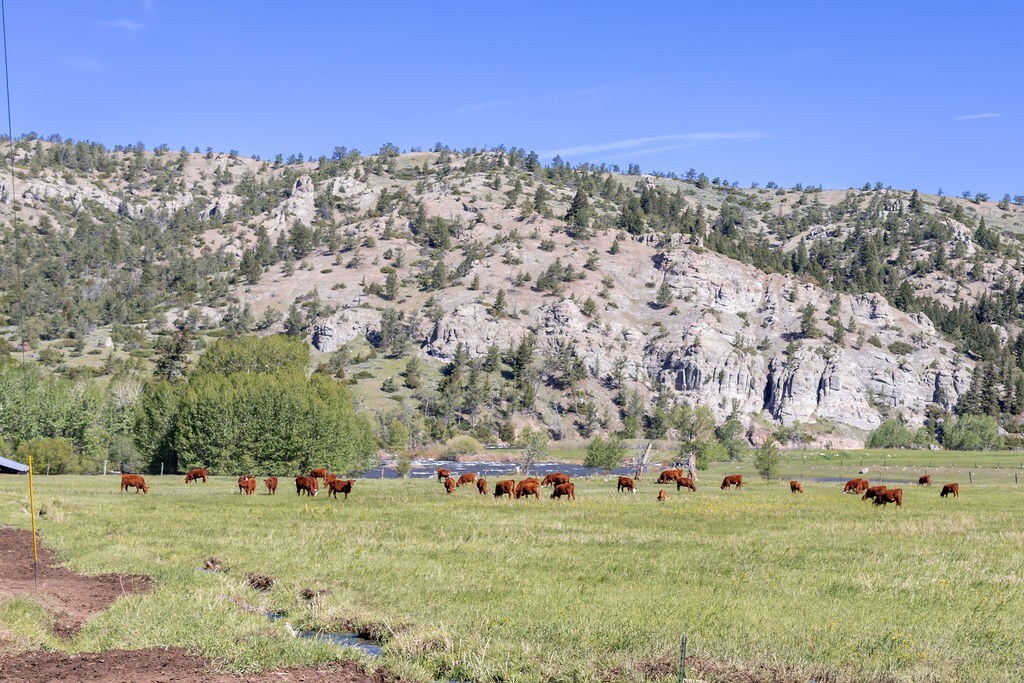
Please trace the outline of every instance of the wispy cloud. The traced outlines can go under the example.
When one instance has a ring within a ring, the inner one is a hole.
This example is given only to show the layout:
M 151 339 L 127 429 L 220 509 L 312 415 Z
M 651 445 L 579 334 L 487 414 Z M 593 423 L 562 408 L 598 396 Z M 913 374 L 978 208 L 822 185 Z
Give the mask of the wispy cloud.
M 151 13 L 155 11 L 156 5 L 156 0 L 142 0 L 141 5 L 144 11 Z
M 127 18 L 123 18 L 115 20 L 100 22 L 101 26 L 125 31 L 129 33 L 135 33 L 145 28 L 144 24 L 135 20 Z
M 633 151 L 622 152 L 615 155 L 618 158 L 625 158 L 643 156 L 681 149 L 694 147 L 698 143 L 686 143 L 646 148 Z
M 960 121 L 976 120 L 998 118 L 1004 115 L 1000 112 L 986 112 L 982 113 L 955 116 L 954 119 Z
M 579 97 L 622 88 L 626 88 L 656 80 L 661 77 L 652 77 L 643 79 L 603 84 L 557 92 L 545 93 L 534 95 L 511 98 L 489 100 L 458 107 L 458 112 L 476 112 L 488 109 L 527 104 L 538 104 L 575 97 Z
M 771 138 L 769 134 L 758 131 L 736 131 L 732 132 L 701 132 L 656 136 L 595 143 L 544 151 L 540 154 L 549 157 L 553 156 L 572 157 L 610 151 L 626 151 L 630 154 L 653 153 L 671 148 L 679 148 L 707 142 L 752 140 Z M 666 146 L 659 146 L 637 151 L 637 148 L 644 148 L 657 143 L 677 143 Z
M 84 72 L 97 72 L 101 70 L 102 66 L 101 62 L 95 58 L 87 57 L 79 57 L 66 60 L 66 63 L 73 69 Z

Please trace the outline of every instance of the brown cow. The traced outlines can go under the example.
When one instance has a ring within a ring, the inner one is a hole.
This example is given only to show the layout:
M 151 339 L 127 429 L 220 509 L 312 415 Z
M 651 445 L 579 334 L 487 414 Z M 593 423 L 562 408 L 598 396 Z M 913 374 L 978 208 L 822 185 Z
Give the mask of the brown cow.
M 295 478 L 297 494 L 301 496 L 303 492 L 310 496 L 317 496 L 319 488 L 317 479 L 314 477 L 299 476 Z
M 686 488 L 696 493 L 697 488 L 694 482 L 691 478 L 687 477 L 681 477 L 676 479 L 677 491 L 682 488 Z
M 918 481 L 918 485 L 922 486 L 926 485 L 931 487 L 932 483 L 931 476 L 929 475 L 924 475 L 919 477 Z
M 530 477 L 519 482 L 515 489 L 514 494 L 516 499 L 529 497 L 530 495 L 534 495 L 538 501 L 540 499 L 539 492 L 540 485 L 538 480 Z
M 878 494 L 883 491 L 887 490 L 887 487 L 884 485 L 875 485 L 877 486 L 872 486 L 866 489 L 862 497 L 862 500 L 873 499 L 877 498 Z
M 496 497 L 500 497 L 506 494 L 510 499 L 513 497 L 515 486 L 515 482 L 512 480 L 504 480 L 496 483 L 493 495 Z
M 898 489 L 887 489 L 877 493 L 873 501 L 875 505 L 885 505 L 894 502 L 898 508 L 902 505 L 902 489 L 896 488 Z
M 456 487 L 456 481 L 450 477 L 444 479 L 443 484 L 446 490 L 447 494 L 452 494 Z
M 486 479 L 482 477 L 477 479 L 476 484 L 478 491 L 479 495 L 485 495 L 488 493 L 488 489 Z
M 206 484 L 208 480 L 208 470 L 204 468 L 194 468 L 189 470 L 189 471 L 185 477 L 185 485 L 193 481 L 201 480 Z
M 325 468 L 316 468 L 311 470 L 308 476 L 315 479 L 326 479 L 329 471 Z
M 339 492 L 343 493 L 346 500 L 350 492 L 351 493 L 354 480 L 343 480 L 335 478 L 327 483 L 328 497 L 333 496 L 336 500 L 338 491 Z
M 564 473 L 559 472 L 555 473 L 551 473 L 545 476 L 540 485 L 543 487 L 550 485 L 558 486 L 556 485 L 570 483 L 570 477 Z
M 667 498 L 667 494 L 665 490 L 666 489 L 661 489 L 659 492 L 657 499 L 660 502 L 664 502 Z M 677 489 L 678 491 L 678 486 Z
M 656 483 L 662 484 L 677 480 L 686 476 L 682 469 L 669 469 L 661 472 Z
M 451 475 L 451 470 L 446 468 L 437 468 L 437 474 L 438 482 L 442 482 L 445 478 L 449 478 Z
M 246 492 L 247 485 L 246 482 L 250 479 L 254 479 L 253 475 L 243 475 L 239 477 L 237 482 L 238 488 L 238 493 L 241 494 Z
M 253 495 L 255 491 L 257 483 L 255 477 L 250 475 L 239 480 L 239 486 L 240 492 L 244 491 L 245 495 Z
M 276 476 L 272 476 L 263 480 L 268 490 L 268 495 L 275 495 L 278 483 L 278 480 Z
M 122 475 L 120 491 L 125 493 L 128 487 L 135 487 L 137 495 L 140 490 L 144 493 L 148 494 L 148 487 L 143 476 L 132 474 L 124 474 Z
M 724 490 L 728 489 L 732 486 L 735 486 L 738 491 L 742 486 L 742 475 L 727 475 L 723 480 L 720 488 Z
M 574 483 L 560 483 L 555 485 L 551 497 L 553 499 L 565 496 L 570 500 L 576 500 Z
M 791 480 L 790 485 L 791 493 L 799 493 L 804 494 L 803 488 L 801 482 L 795 480 Z
M 456 483 L 456 487 L 460 487 L 463 485 L 473 484 L 476 480 L 477 476 L 475 473 L 467 473 L 460 476 Z
M 844 486 L 844 493 L 862 494 L 869 486 L 868 480 L 860 478 L 855 478 L 848 481 Z
M 618 479 L 617 491 L 620 492 L 627 490 L 635 494 L 635 484 L 633 479 L 629 477 L 623 476 L 619 476 Z
M 337 480 L 338 476 L 334 473 L 328 473 L 323 477 L 325 485 L 332 481 Z
M 946 497 L 951 494 L 954 497 L 958 497 L 959 491 L 958 483 L 954 482 L 952 483 L 948 483 L 944 485 L 940 493 L 940 497 Z

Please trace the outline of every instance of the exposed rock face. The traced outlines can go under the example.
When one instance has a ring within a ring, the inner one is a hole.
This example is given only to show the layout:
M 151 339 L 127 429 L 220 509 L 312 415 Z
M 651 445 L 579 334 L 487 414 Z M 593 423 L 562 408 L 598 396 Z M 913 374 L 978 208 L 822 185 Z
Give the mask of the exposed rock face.
M 324 321 L 314 325 L 310 343 L 318 350 L 322 352 L 333 352 L 337 350 L 338 344 L 335 334 L 334 325 L 328 321 Z
M 499 320 L 490 315 L 484 307 L 477 303 L 469 303 L 458 307 L 433 325 L 428 337 L 424 341 L 424 350 L 430 355 L 446 361 L 453 359 L 458 345 L 463 344 L 470 355 L 476 357 L 484 355 L 490 345 L 496 345 L 502 350 L 530 333 L 530 329 L 524 323 L 507 319 Z
M 748 422 L 756 417 L 786 424 L 828 421 L 866 431 L 880 424 L 883 409 L 920 419 L 930 401 L 949 409 L 970 383 L 970 367 L 957 362 L 951 345 L 940 337 L 925 316 L 902 313 L 877 295 L 839 296 L 837 318 L 846 329 L 843 344 L 830 341 L 833 328 L 821 313 L 828 309 L 833 295 L 793 277 L 770 275 L 710 252 L 697 253 L 681 244 L 654 259 L 661 272 L 643 277 L 664 276 L 676 296 L 674 315 L 656 315 L 648 306 L 622 314 L 601 323 L 587 317 L 572 299 L 547 299 L 524 319 L 496 319 L 479 303 L 462 304 L 441 318 L 422 342 L 425 353 L 448 361 L 461 343 L 472 356 L 481 356 L 492 343 L 503 349 L 529 333 L 537 334 L 537 352 L 542 355 L 567 346 L 599 378 L 618 371 L 625 379 L 668 388 L 679 399 L 708 405 L 720 419 L 735 411 Z M 820 314 L 815 324 L 822 334 L 811 339 L 800 336 L 801 309 L 810 302 Z M 887 349 L 895 340 L 909 343 L 913 350 L 901 356 Z

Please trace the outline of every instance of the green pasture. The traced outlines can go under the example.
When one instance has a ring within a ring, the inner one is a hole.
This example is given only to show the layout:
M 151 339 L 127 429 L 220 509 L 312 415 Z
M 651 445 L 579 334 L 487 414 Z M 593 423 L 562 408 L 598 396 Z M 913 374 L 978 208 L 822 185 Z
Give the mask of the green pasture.
M 637 495 L 617 494 L 612 476 L 576 480 L 578 501 L 496 500 L 463 488 L 450 497 L 432 480 L 359 480 L 349 501 L 296 497 L 291 481 L 283 481 L 278 495 L 238 496 L 233 478 L 185 486 L 180 477 L 149 477 L 150 495 L 120 494 L 116 477 L 38 477 L 41 538 L 75 571 L 147 573 L 159 583 L 153 594 L 121 599 L 68 642 L 57 641 L 47 628 L 47 616 L 28 598 L 0 604 L 0 627 L 24 647 L 47 646 L 75 651 L 174 644 L 215 659 L 227 670 L 248 671 L 362 655 L 289 636 L 285 622 L 295 629 L 368 631 L 384 641 L 380 664 L 414 680 L 505 681 L 575 681 L 671 679 L 680 634 L 687 633 L 691 656 L 748 671 L 772 671 L 788 680 L 889 681 L 1020 681 L 1024 670 L 1024 488 L 991 469 L 972 486 L 962 477 L 960 499 L 940 499 L 938 487 L 904 486 L 904 507 L 879 508 L 842 492 L 839 484 L 806 482 L 806 495 L 791 495 L 783 482 L 760 482 L 743 463 L 748 480 L 742 491 L 719 491 L 720 475 L 738 467 L 723 463 L 702 477 L 697 494 L 675 492 L 660 505 L 653 477 L 640 482 Z M 26 478 L 1 477 L 0 523 L 28 527 Z M 265 594 L 244 585 L 250 572 L 272 575 L 278 583 Z M 220 559 L 224 571 L 213 575 L 196 569 L 210 556 Z M 791 453 L 784 458 L 783 472 L 808 465 Z M 257 612 L 264 609 L 285 614 L 273 624 Z M 819 463 L 831 477 L 851 468 Z M 327 591 L 310 600 L 302 590 Z

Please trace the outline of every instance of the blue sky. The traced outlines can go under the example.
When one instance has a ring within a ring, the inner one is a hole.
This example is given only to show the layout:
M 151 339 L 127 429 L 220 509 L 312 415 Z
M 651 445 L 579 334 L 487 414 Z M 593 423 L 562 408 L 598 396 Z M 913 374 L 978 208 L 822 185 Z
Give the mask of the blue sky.
M 581 161 L 681 172 L 691 167 L 735 181 L 819 184 L 843 188 L 870 181 L 929 191 L 1024 194 L 1024 91 L 1021 87 L 1023 3 L 880 2 L 771 2 L 665 3 L 531 2 L 201 2 L 150 0 L 91 2 L 6 0 L 14 133 L 33 131 L 101 142 L 234 149 L 248 155 L 329 154 L 336 144 L 373 153 L 385 141 L 406 148 L 444 142 L 456 148 L 505 144 Z

